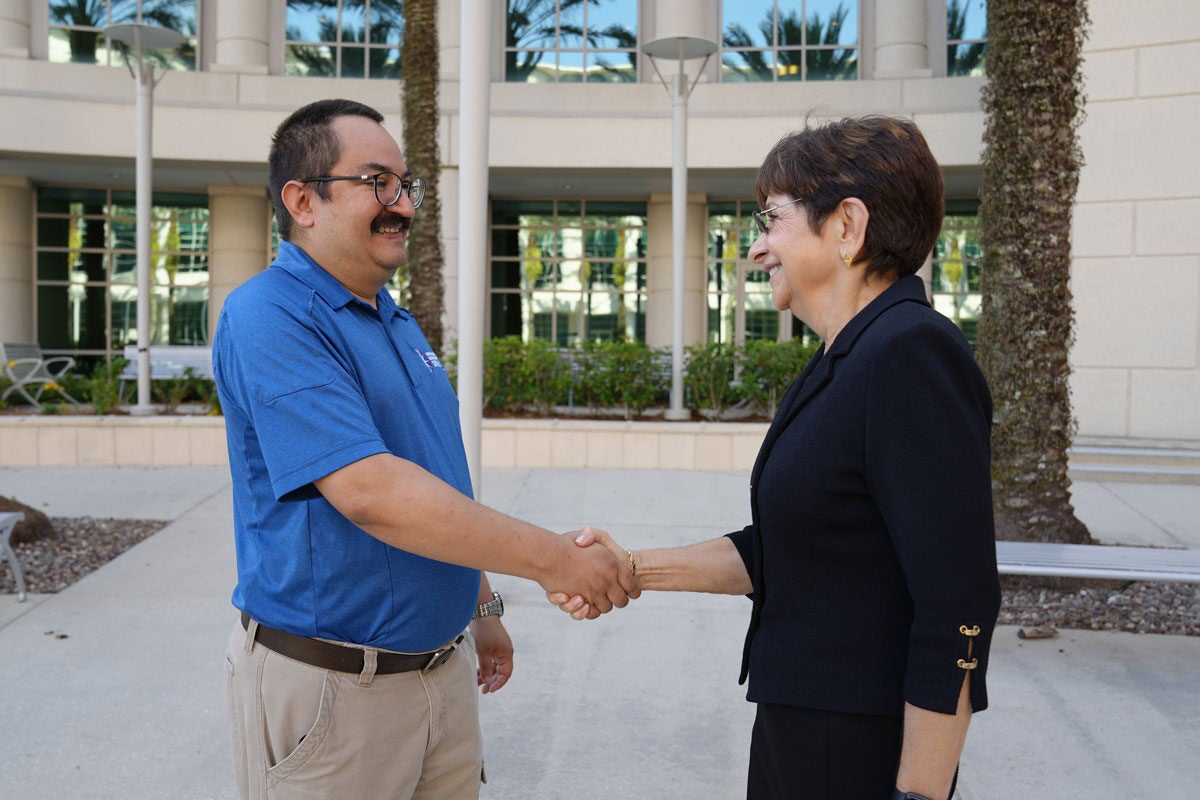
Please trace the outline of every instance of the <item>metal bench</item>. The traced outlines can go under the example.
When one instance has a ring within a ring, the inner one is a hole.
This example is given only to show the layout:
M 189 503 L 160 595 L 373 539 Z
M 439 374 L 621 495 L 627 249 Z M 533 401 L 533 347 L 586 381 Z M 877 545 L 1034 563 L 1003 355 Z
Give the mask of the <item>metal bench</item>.
M 213 379 L 211 347 L 180 345 L 150 345 L 150 380 L 166 380 L 182 378 L 186 369 L 190 367 L 195 377 Z M 120 377 L 122 381 L 136 381 L 138 377 L 138 350 L 136 345 L 127 345 L 124 349 L 124 358 L 129 362 L 122 371 Z
M 24 602 L 26 598 L 26 584 L 21 566 L 11 546 L 10 537 L 17 523 L 23 520 L 25 516 L 23 512 L 1 512 L 0 517 L 0 559 L 7 560 L 13 572 L 16 588 L 18 602 Z
M 1200 583 L 1200 550 L 1033 542 L 998 541 L 996 545 L 999 574 L 1091 578 L 1140 581 L 1163 581 Z

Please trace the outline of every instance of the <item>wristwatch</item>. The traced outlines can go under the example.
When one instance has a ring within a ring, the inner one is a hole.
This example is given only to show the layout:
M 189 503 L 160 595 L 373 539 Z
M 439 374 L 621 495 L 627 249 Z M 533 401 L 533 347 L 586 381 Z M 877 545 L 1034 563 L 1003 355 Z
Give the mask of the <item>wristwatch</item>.
M 918 794 L 914 792 L 903 792 L 897 788 L 895 788 L 892 795 L 892 800 L 931 800 L 923 795 Z
M 495 616 L 499 617 L 503 615 L 504 611 L 503 601 L 498 593 L 494 592 L 492 594 L 493 599 L 487 602 L 479 604 L 473 615 L 472 619 L 477 619 L 488 616 Z

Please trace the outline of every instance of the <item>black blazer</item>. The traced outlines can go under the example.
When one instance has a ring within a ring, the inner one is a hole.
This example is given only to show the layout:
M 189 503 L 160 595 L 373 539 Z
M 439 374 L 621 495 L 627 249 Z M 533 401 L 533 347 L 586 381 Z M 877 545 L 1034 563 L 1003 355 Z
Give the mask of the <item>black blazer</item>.
M 789 389 L 763 443 L 751 479 L 752 525 L 729 535 L 746 564 L 753 586 L 753 609 L 743 657 L 741 682 L 749 675 L 748 700 L 832 711 L 886 715 L 902 714 L 904 702 L 942 713 L 954 713 L 965 670 L 971 663 L 971 703 L 976 712 L 987 706 L 985 679 L 990 642 L 1001 599 L 995 552 L 990 469 L 991 397 L 962 332 L 927 304 L 922 280 L 909 275 L 888 288 L 845 326 L 827 353 L 823 347 Z

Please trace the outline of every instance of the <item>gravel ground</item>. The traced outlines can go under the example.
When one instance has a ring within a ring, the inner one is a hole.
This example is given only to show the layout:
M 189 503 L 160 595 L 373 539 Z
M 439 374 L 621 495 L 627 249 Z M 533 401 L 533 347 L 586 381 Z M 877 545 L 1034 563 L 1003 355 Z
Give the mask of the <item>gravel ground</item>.
M 1041 588 L 1025 580 L 1005 578 L 1000 623 L 1024 628 L 1087 629 L 1200 636 L 1200 584 L 1143 582 L 1123 583 L 1088 581 L 1066 584 L 1069 588 Z M 59 534 L 59 538 L 15 546 L 31 593 L 52 593 L 60 591 L 168 524 L 164 521 L 83 518 L 51 518 Z M 7 564 L 0 573 L 0 593 L 13 593 L 16 587 Z
M 59 537 L 14 545 L 14 550 L 22 566 L 28 593 L 55 593 L 64 589 L 167 525 L 166 521 L 50 517 Z M 15 580 L 6 562 L 0 569 L 0 593 L 15 593 Z

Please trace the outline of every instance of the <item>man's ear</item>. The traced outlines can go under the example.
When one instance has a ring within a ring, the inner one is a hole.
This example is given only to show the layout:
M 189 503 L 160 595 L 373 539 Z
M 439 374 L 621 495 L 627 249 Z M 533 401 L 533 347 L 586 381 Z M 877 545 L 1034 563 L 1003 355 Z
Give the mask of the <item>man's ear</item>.
M 281 189 L 281 199 L 293 220 L 293 226 L 301 228 L 311 228 L 315 223 L 315 216 L 312 204 L 312 196 L 305 190 L 307 185 L 295 180 L 286 183 Z
M 859 198 L 853 197 L 842 199 L 836 212 L 841 226 L 841 243 L 842 252 L 851 255 L 856 259 L 865 242 L 865 236 L 870 214 L 864 203 Z

